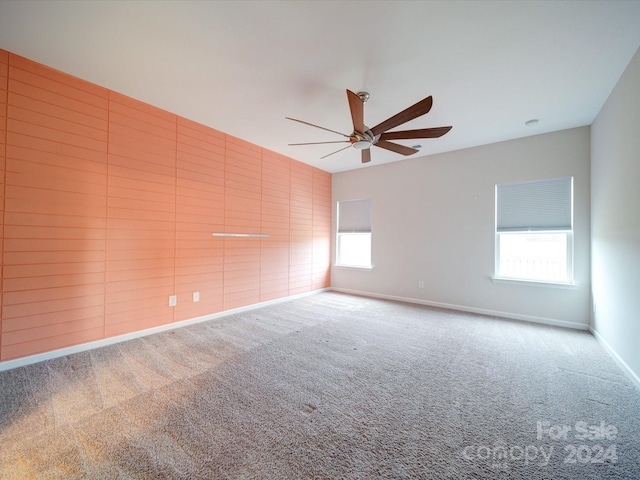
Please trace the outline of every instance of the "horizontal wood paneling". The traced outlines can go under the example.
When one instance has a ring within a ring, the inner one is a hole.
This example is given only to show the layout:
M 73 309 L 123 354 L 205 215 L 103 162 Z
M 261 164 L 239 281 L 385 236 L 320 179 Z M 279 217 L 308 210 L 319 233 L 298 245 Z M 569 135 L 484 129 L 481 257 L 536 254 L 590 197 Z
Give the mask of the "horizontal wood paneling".
M 261 195 L 262 181 L 262 149 L 245 141 L 227 135 L 225 145 L 225 190 L 224 227 L 226 233 L 260 233 L 262 208 Z M 258 303 L 260 296 L 260 238 L 224 238 L 224 310 Z
M 261 240 L 260 287 L 260 301 L 265 301 L 289 295 L 290 223 L 290 201 L 291 159 L 263 149 L 262 203 L 261 232 L 271 236 Z
M 224 231 L 225 193 L 224 189 L 225 169 L 225 135 L 214 130 L 179 117 L 178 122 L 177 155 L 177 185 L 176 208 L 177 217 L 176 232 L 176 291 L 178 302 L 176 308 L 176 320 L 183 320 L 218 312 L 223 310 L 223 287 L 224 239 L 212 237 L 211 233 Z M 199 302 L 193 302 L 193 292 L 199 292 Z
M 312 261 L 313 265 L 312 270 L 312 290 L 330 287 L 331 217 L 331 175 L 327 172 L 316 169 L 313 170 L 312 205 L 313 212 L 312 222 L 313 240 Z
M 290 200 L 290 256 L 289 289 L 290 294 L 297 294 L 310 291 L 312 286 L 313 242 L 313 167 L 299 162 L 291 162 Z
M 2 350 L 0 356 L 3 360 L 41 352 L 103 337 L 104 311 L 104 257 L 106 237 L 106 214 L 108 107 L 106 90 L 39 65 L 12 54 L 9 58 L 6 130 L 6 174 L 3 246 Z
M 124 96 L 111 92 L 109 98 L 109 156 L 107 226 L 105 336 L 112 336 L 173 322 L 173 310 L 169 305 L 168 298 L 175 293 L 176 185 L 176 116 Z
M 330 174 L 186 119 L 0 50 L 0 247 L 2 251 L 0 287 L 0 360 L 7 360 L 235 308 L 328 286 L 331 209 Z M 214 238 L 212 232 L 269 234 L 268 238 Z M 168 307 L 169 295 L 177 295 L 177 307 Z M 200 302 L 193 302 L 193 291 L 200 293 Z

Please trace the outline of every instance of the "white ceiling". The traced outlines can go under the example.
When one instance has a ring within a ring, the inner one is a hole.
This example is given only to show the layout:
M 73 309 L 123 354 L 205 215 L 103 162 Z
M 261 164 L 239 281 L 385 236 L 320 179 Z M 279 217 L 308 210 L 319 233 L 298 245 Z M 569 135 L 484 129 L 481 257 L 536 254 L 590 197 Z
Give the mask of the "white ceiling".
M 431 94 L 435 100 L 431 112 L 395 130 L 453 125 L 453 130 L 440 139 L 397 141 L 406 145 L 422 144 L 421 156 L 590 124 L 640 45 L 640 1 L 227 1 L 0 1 L 0 47 L 331 172 L 360 168 L 360 153 L 351 148 L 320 161 L 320 157 L 338 149 L 342 145 L 291 146 L 287 143 L 342 140 L 341 136 L 285 120 L 286 115 L 349 134 L 352 129 L 345 89 L 370 91 L 371 98 L 365 106 L 365 121 L 370 127 Z M 371 166 L 407 158 L 373 147 Z M 525 120 L 540 118 L 538 127 L 525 127 Z

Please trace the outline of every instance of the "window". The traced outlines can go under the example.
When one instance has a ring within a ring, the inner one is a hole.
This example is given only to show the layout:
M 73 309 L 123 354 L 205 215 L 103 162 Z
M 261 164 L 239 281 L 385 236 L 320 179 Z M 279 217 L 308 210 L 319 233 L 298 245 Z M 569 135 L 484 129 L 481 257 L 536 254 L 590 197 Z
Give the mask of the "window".
M 343 266 L 365 268 L 371 268 L 371 237 L 370 214 L 370 199 L 360 199 L 354 200 L 339 201 L 337 209 L 337 218 L 336 265 Z
M 527 182 L 496 185 L 496 250 L 495 277 L 505 279 L 523 280 L 556 283 L 573 283 L 573 181 L 572 177 Z

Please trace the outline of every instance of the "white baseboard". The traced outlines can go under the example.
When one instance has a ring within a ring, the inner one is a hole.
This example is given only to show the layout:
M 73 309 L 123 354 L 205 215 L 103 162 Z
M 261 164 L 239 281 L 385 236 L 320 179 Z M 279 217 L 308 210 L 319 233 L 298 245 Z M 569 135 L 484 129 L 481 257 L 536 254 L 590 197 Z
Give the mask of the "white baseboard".
M 130 333 L 50 351 L 16 359 L 0 362 L 0 372 L 3 371 L 68 355 L 102 347 L 150 335 L 224 317 L 248 311 L 267 306 L 285 302 L 331 290 L 328 288 L 321 289 L 267 301 L 203 316 L 176 322 Z
M 589 330 L 612 358 L 630 379 L 640 391 L 640 378 L 619 355 L 615 351 L 609 344 L 594 328 L 590 327 Z
M 498 317 L 548 325 L 587 331 L 590 327 L 586 324 L 583 324 L 556 319 L 511 313 L 458 305 L 423 300 L 419 299 L 368 292 L 332 287 L 332 291 L 383 299 L 398 301 L 435 307 L 466 312 Z

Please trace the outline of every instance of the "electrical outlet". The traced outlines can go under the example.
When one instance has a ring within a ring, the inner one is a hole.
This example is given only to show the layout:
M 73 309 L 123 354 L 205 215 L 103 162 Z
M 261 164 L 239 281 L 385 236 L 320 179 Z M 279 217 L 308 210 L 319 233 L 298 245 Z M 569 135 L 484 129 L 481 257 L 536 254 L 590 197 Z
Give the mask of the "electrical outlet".
M 418 288 L 423 289 L 424 287 L 424 282 L 423 280 L 419 280 L 418 283 Z
M 173 296 L 169 296 L 169 306 L 172 307 L 176 306 L 177 302 L 177 296 L 175 295 L 171 295 Z
M 199 302 L 199 292 L 193 292 L 193 302 Z

